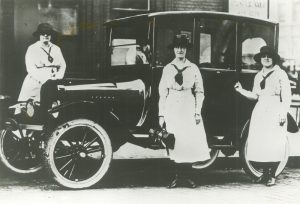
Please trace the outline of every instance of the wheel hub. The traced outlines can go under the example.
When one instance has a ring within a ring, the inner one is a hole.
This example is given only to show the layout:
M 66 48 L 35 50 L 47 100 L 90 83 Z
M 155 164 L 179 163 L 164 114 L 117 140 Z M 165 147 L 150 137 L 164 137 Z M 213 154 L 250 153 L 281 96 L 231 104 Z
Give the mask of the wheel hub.
M 82 158 L 84 158 L 88 155 L 84 152 L 79 152 L 79 156 Z

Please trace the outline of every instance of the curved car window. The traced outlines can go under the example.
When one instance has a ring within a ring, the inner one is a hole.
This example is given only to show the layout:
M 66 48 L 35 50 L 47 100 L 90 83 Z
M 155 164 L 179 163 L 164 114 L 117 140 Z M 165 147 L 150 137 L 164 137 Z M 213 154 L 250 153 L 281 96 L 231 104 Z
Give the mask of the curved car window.
M 199 66 L 207 68 L 230 69 L 234 69 L 235 55 L 235 41 L 236 25 L 234 21 L 228 20 L 212 19 L 208 19 L 202 18 L 204 19 L 200 19 L 198 26 L 200 32 L 198 36 L 199 48 Z
M 242 29 L 241 27 L 242 33 L 242 55 L 241 53 L 242 59 L 241 58 L 242 65 L 242 69 L 247 69 L 256 70 L 261 69 L 260 64 L 256 63 L 254 59 L 253 60 L 254 55 L 258 53 L 261 47 L 267 45 L 271 47 L 273 47 L 274 37 L 274 32 L 273 27 L 268 26 L 259 24 L 249 23 L 242 23 Z
M 141 25 L 136 25 L 137 27 L 133 26 L 129 26 L 115 27 L 112 28 L 111 51 L 111 66 L 124 65 L 148 64 L 149 64 L 149 57 L 150 47 L 147 38 L 147 31 L 148 27 Z

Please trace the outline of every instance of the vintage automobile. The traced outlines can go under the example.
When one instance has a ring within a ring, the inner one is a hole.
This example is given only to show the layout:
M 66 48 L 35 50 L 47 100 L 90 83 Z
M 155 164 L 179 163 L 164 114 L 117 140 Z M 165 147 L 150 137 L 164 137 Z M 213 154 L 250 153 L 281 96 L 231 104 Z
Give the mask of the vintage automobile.
M 52 177 L 62 186 L 77 189 L 90 187 L 100 181 L 109 168 L 114 152 L 127 142 L 147 148 L 158 149 L 164 148 L 153 143 L 148 134 L 150 129 L 158 127 L 158 87 L 163 68 L 174 56 L 168 45 L 172 42 L 174 34 L 186 34 L 193 46 L 187 53 L 188 59 L 197 64 L 203 77 L 205 93 L 205 99 L 203 103 L 202 114 L 212 158 L 208 161 L 196 163 L 193 167 L 199 169 L 207 167 L 215 161 L 220 151 L 228 157 L 238 152 L 244 164 L 245 171 L 254 177 L 258 177 L 262 174 L 262 170 L 258 168 L 247 159 L 247 134 L 250 115 L 254 104 L 239 96 L 234 90 L 234 85 L 238 80 L 248 89 L 252 88 L 253 79 L 260 67 L 253 59 L 254 54 L 258 53 L 261 46 L 268 45 L 277 50 L 278 46 L 278 23 L 270 21 L 216 12 L 194 11 L 174 11 L 144 14 L 112 20 L 105 23 L 107 29 L 106 40 L 106 64 L 100 77 L 94 80 L 78 79 L 47 82 L 42 88 L 41 109 L 40 113 L 43 119 L 27 124 L 11 117 L 6 122 L 0 137 L 0 158 L 12 170 L 22 173 L 34 172 L 40 169 L 43 160 Z M 288 155 L 288 142 L 287 144 L 285 160 L 281 162 L 276 175 L 281 173 L 287 163 Z M 29 110 L 25 108 L 25 112 L 35 118 L 30 105 Z M 145 58 L 137 60 L 137 55 L 142 51 Z M 25 149 L 27 153 L 21 152 L 20 149 Z

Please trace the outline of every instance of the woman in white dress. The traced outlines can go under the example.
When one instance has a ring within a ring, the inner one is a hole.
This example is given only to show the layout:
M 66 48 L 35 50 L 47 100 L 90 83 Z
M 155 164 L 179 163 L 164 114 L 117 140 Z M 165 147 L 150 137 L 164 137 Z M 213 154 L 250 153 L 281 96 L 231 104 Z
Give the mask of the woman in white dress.
M 254 60 L 262 65 L 262 70 L 256 74 L 252 91 L 248 91 L 242 88 L 241 84 L 238 82 L 235 86 L 236 91 L 250 100 L 258 100 L 253 110 L 250 123 L 248 139 L 248 157 L 250 161 L 260 164 L 263 168 L 263 176 L 256 181 L 260 183 L 265 182 L 267 186 L 271 186 L 275 185 L 275 174 L 279 164 L 284 158 L 287 133 L 287 113 L 290 107 L 291 99 L 291 89 L 289 80 L 287 75 L 277 64 L 280 58 L 278 54 L 268 46 L 263 46 L 260 50 L 260 52 L 254 56 Z
M 28 47 L 25 57 L 26 68 L 28 73 L 24 80 L 19 96 L 18 101 L 26 101 L 30 99 L 36 101 L 40 101 L 40 91 L 42 86 L 47 80 L 51 80 L 62 79 L 64 75 L 66 68 L 66 64 L 60 48 L 56 45 L 51 42 L 52 37 L 58 34 L 49 23 L 42 23 L 38 25 L 37 30 L 33 34 L 33 36 L 37 37 L 39 40 L 33 44 Z
M 162 77 L 159 86 L 159 92 L 160 96 L 159 105 L 159 122 L 161 127 L 163 127 L 165 123 L 167 131 L 174 134 L 175 138 L 174 150 L 170 150 L 170 159 L 174 161 L 177 170 L 176 175 L 169 186 L 169 188 L 175 188 L 179 183 L 183 183 L 193 188 L 197 186 L 187 173 L 193 162 L 204 161 L 210 159 L 209 149 L 203 124 L 201 114 L 202 103 L 204 98 L 204 94 L 202 77 L 197 66 L 189 61 L 186 57 L 187 48 L 189 48 L 190 44 L 188 38 L 184 35 L 176 35 L 173 42 L 169 47 L 174 50 L 175 59 L 164 67 Z

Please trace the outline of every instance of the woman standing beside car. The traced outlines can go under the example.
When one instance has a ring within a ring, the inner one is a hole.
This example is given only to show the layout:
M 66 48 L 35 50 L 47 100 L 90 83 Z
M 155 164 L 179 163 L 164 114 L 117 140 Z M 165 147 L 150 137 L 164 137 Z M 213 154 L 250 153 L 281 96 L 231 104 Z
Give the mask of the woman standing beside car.
M 268 46 L 262 46 L 259 53 L 254 56 L 254 60 L 258 63 L 262 65 L 262 70 L 257 73 L 254 79 L 253 91 L 248 91 L 242 88 L 241 84 L 238 82 L 235 86 L 236 91 L 250 100 L 256 100 L 257 102 L 253 110 L 250 123 L 248 139 L 247 154 L 250 161 L 255 162 L 263 168 L 263 175 L 256 182 L 260 183 L 265 182 L 267 186 L 271 186 L 275 185 L 275 174 L 280 162 L 284 159 L 287 133 L 287 114 L 289 110 L 291 101 L 291 92 L 290 83 L 287 74 L 277 65 L 281 57 L 272 49 Z
M 176 35 L 172 44 L 168 47 L 173 50 L 175 55 L 175 59 L 164 67 L 162 76 L 159 87 L 160 100 L 159 101 L 159 122 L 161 127 L 163 127 L 165 123 L 167 131 L 174 134 L 175 138 L 174 150 L 170 150 L 170 159 L 174 161 L 176 170 L 176 174 L 174 179 L 168 187 L 172 188 L 176 187 L 180 184 L 185 184 L 189 187 L 193 188 L 197 186 L 188 174 L 188 171 L 194 162 L 203 161 L 210 159 L 209 149 L 203 124 L 201 114 L 202 103 L 204 98 L 204 94 L 202 78 L 199 70 L 197 66 L 189 61 L 186 57 L 187 48 L 192 47 L 186 35 Z

